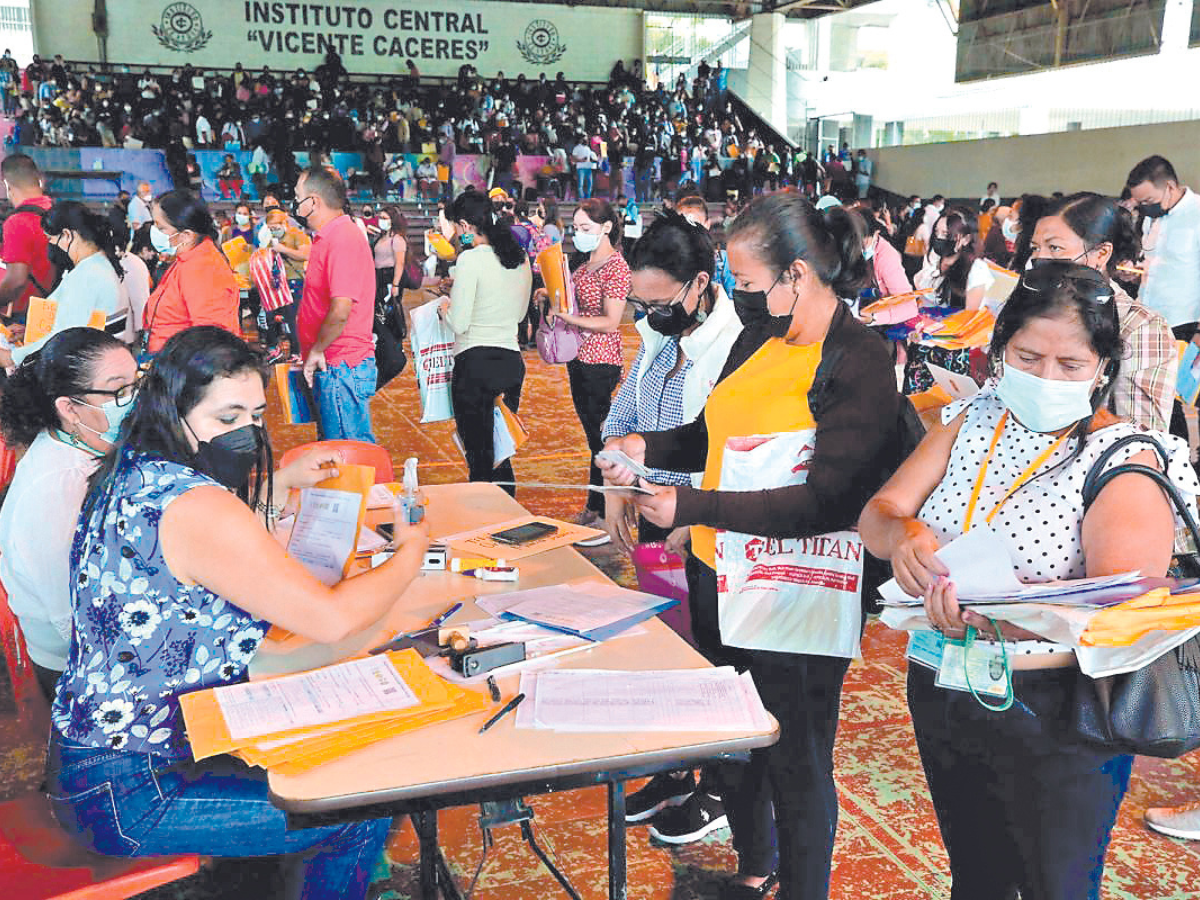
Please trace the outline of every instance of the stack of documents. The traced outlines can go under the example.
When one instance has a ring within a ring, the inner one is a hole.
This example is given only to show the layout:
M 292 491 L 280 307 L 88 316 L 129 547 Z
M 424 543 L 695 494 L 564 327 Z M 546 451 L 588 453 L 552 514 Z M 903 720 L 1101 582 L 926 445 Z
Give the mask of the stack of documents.
M 1024 584 L 1016 577 L 1011 558 L 1003 541 L 989 526 L 981 525 L 941 547 L 936 554 L 949 571 L 960 605 L 1037 602 L 1097 608 L 1124 602 L 1162 584 L 1163 579 L 1143 579 L 1136 571 L 1094 578 L 1071 579 L 1037 584 Z M 922 598 L 908 596 L 894 579 L 890 579 L 878 588 L 883 606 L 922 606 Z
M 559 670 L 522 673 L 520 690 L 530 700 L 517 709 L 516 728 L 579 732 L 752 732 L 769 730 L 772 726 L 748 672 L 740 675 L 731 667 L 688 670 L 645 671 Z
M 613 584 L 585 581 L 488 596 L 477 599 L 477 606 L 498 619 L 521 620 L 596 641 L 602 641 L 677 604 L 677 600 L 620 588 Z
M 226 686 L 183 695 L 179 698 L 195 760 L 229 752 L 248 763 L 282 774 L 296 774 L 345 755 L 374 741 L 485 710 L 488 705 L 486 696 L 448 683 L 437 677 L 414 650 L 408 649 L 263 681 Z
M 927 325 L 922 343 L 952 349 L 983 348 L 990 342 L 995 323 L 995 316 L 984 307 L 973 311 L 965 310 L 952 314 L 939 323 Z

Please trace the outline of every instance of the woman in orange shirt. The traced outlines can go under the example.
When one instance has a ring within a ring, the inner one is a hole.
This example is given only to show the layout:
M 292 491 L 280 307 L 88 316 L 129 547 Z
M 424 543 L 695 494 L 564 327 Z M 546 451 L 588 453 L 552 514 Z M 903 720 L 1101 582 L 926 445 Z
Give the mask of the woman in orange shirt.
M 233 273 L 216 243 L 217 230 L 207 206 L 199 196 L 188 190 L 174 190 L 159 197 L 152 206 L 151 242 L 158 253 L 175 258 L 149 299 L 143 318 L 147 351 L 156 354 L 175 333 L 196 325 L 216 325 L 240 336 L 239 306 L 240 290 Z

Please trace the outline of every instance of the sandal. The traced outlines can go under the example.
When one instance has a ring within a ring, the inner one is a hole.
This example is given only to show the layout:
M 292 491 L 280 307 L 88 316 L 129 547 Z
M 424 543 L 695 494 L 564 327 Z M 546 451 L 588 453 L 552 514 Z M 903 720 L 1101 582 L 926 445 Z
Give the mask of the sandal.
M 778 883 L 778 872 L 771 872 L 762 884 L 755 887 L 728 880 L 723 884 L 719 896 L 719 900 L 762 900 Z

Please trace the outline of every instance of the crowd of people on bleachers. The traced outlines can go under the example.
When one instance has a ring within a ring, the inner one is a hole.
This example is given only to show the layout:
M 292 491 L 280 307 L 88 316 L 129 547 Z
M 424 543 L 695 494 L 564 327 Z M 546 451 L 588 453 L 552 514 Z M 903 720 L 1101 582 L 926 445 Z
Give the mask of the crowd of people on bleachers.
M 59 56 L 47 61 L 37 56 L 21 70 L 7 53 L 0 61 L 0 98 L 14 122 L 11 146 L 141 148 L 164 149 L 176 186 L 196 188 L 193 150 L 254 151 L 246 166 L 229 156 L 219 176 L 222 196 L 239 199 L 242 185 L 253 181 L 263 194 L 270 171 L 286 184 L 296 179 L 295 150 L 362 152 L 365 170 L 350 177 L 380 196 L 390 192 L 407 199 L 429 195 L 423 182 L 431 182 L 436 197 L 457 153 L 489 156 L 497 185 L 511 191 L 517 155 L 548 156 L 540 184 L 560 196 L 590 197 L 596 168 L 602 168 L 620 182 L 627 171 L 639 201 L 662 197 L 675 185 L 690 182 L 711 199 L 723 199 L 730 189 L 745 196 L 786 185 L 833 185 L 839 194 L 866 193 L 872 164 L 863 151 L 852 157 L 848 147 L 813 155 L 795 150 L 737 110 L 727 94 L 722 66 L 701 62 L 693 79 L 649 83 L 636 62 L 628 71 L 618 60 L 606 84 L 568 83 L 561 72 L 555 77 L 482 77 L 471 65 L 463 65 L 451 89 L 422 77 L 412 62 L 404 75 L 370 81 L 352 80 L 340 58 L 333 52 L 312 73 L 245 70 L 240 62 L 228 72 L 203 71 L 186 64 L 167 73 L 78 70 Z M 417 164 L 396 155 L 420 154 Z
M 927 616 L 910 649 L 908 704 L 959 898 L 1097 898 L 1109 836 L 1130 777 L 1132 754 L 1076 735 L 1068 714 L 1083 681 L 1070 647 L 962 608 L 937 550 L 983 521 L 1010 552 L 1018 579 L 1031 583 L 1132 571 L 1165 576 L 1199 487 L 1176 389 L 1177 341 L 1194 341 L 1200 317 L 1200 201 L 1161 156 L 1132 168 L 1121 198 L 1089 193 L 1004 199 L 994 183 L 977 204 L 915 197 L 897 204 L 871 186 L 870 160 L 847 149 L 786 159 L 740 126 L 710 69 L 669 91 L 619 67 L 601 90 L 547 80 L 484 80 L 464 67 L 457 92 L 424 93 L 415 68 L 388 93 L 352 83 L 332 56 L 316 73 L 149 76 L 78 77 L 59 61 L 27 67 L 11 100 L 35 139 L 257 146 L 289 159 L 296 129 L 317 148 L 479 150 L 561 151 L 579 200 L 568 225 L 558 214 L 558 191 L 514 197 L 500 165 L 492 189 L 441 193 L 435 229 L 413 235 L 376 167 L 377 200 L 352 209 L 345 178 L 317 161 L 265 196 L 217 217 L 187 182 L 154 197 L 146 184 L 108 214 L 45 196 L 34 161 L 16 152 L 0 165 L 14 210 L 4 223 L 1 363 L 12 372 L 0 395 L 0 431 L 24 452 L 0 513 L 0 574 L 54 713 L 48 781 L 59 821 L 90 847 L 115 856 L 182 852 L 288 854 L 289 878 L 315 896 L 363 896 L 388 820 L 292 832 L 269 800 L 263 773 L 192 762 L 177 703 L 181 691 L 241 680 L 270 623 L 317 641 L 334 642 L 382 616 L 415 577 L 429 536 L 422 526 L 396 521 L 397 556 L 371 572 L 327 588 L 288 560 L 267 529 L 290 509 L 289 490 L 317 483 L 340 457 L 318 450 L 270 475 L 262 354 L 243 337 L 253 335 L 303 374 L 323 437 L 374 441 L 370 401 L 403 365 L 404 290 L 430 290 L 453 341 L 452 405 L 471 480 L 512 484 L 513 465 L 494 461 L 494 403 L 518 412 L 533 334 L 556 333 L 555 353 L 588 446 L 590 484 L 640 485 L 643 495 L 590 494 L 579 517 L 622 550 L 653 540 L 686 560 L 693 638 L 708 660 L 748 670 L 780 729 L 779 743 L 739 761 L 657 776 L 629 798 L 629 818 L 676 845 L 729 826 L 739 861 L 722 899 L 827 897 L 837 817 L 833 751 L 842 687 L 865 618 L 858 594 L 843 608 L 812 585 L 772 584 L 809 612 L 735 643 L 729 630 L 731 536 L 753 536 L 765 556 L 852 528 Z M 1003 710 L 935 680 L 934 671 L 963 640 L 987 655 L 1008 689 Z M 1086 497 L 1083 484 L 1132 435 L 1150 436 L 1112 461 L 1155 465 L 1190 502 L 1175 510 L 1156 481 L 1129 472 Z M 582 164 L 599 165 L 592 138 L 635 173 L 631 203 L 591 196 Z M 991 341 L 950 349 L 924 340 L 936 319 L 960 313 L 991 321 Z M 558 242 L 569 248 L 573 309 L 551 303 L 537 255 Z M 916 290 L 923 324 L 875 322 L 870 304 Z M 1200 839 L 1200 808 L 1152 810 L 1146 821 L 1166 833 Z M 937 400 L 930 364 L 975 381 L 975 395 Z M 48 333 L 22 343 L 30 302 L 44 296 L 58 304 Z M 757 442 L 783 435 L 801 464 L 777 474 Z M 711 214 L 704 166 L 734 157 L 716 183 L 724 214 Z M 627 372 L 621 328 L 632 308 L 641 347 Z M 186 812 L 194 800 L 229 806 L 200 828 Z M 659 186 L 668 194 L 652 219 L 637 206 Z M 47 483 L 60 488 L 52 516 L 44 514 Z M 599 451 L 621 450 L 647 477 Z

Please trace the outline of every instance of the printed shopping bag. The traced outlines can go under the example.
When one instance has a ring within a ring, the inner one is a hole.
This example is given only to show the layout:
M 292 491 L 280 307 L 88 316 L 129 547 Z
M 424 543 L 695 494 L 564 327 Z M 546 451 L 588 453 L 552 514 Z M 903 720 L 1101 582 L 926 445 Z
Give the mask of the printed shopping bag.
M 438 315 L 438 307 L 442 298 L 438 298 L 412 310 L 410 337 L 422 408 L 421 424 L 452 419 L 451 382 L 454 360 L 453 354 L 454 334 Z
M 798 539 L 765 537 L 718 530 L 716 542 L 719 628 L 723 642 L 734 647 L 847 658 L 858 657 L 862 617 L 861 595 L 864 549 L 857 532 L 843 531 Z M 815 443 L 815 428 L 790 433 L 730 438 L 725 444 L 719 490 L 758 490 L 802 484 L 806 479 Z

